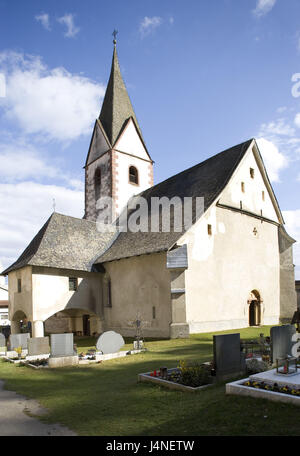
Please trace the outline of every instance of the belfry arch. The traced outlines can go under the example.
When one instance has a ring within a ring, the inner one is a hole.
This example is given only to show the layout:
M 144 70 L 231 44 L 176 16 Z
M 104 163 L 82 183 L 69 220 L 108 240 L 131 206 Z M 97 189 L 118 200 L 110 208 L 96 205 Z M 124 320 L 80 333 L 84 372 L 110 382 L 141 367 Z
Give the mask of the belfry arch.
M 261 307 L 262 300 L 260 294 L 257 290 L 252 290 L 249 296 L 248 301 L 249 306 L 248 311 L 249 318 L 248 323 L 249 321 L 249 326 L 259 326 L 261 325 L 262 309 L 262 305 Z

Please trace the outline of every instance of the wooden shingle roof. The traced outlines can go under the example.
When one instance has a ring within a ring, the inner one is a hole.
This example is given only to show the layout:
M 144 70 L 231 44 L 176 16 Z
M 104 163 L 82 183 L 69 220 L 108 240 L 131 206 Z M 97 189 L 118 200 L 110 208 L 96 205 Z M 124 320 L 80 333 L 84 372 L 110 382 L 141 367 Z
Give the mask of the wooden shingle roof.
M 85 271 L 91 271 L 95 260 L 99 257 L 100 253 L 107 248 L 112 238 L 112 233 L 101 233 L 97 231 L 96 223 L 88 220 L 75 218 L 57 213 L 53 213 L 14 264 L 1 273 L 5 275 L 11 271 L 29 265 Z

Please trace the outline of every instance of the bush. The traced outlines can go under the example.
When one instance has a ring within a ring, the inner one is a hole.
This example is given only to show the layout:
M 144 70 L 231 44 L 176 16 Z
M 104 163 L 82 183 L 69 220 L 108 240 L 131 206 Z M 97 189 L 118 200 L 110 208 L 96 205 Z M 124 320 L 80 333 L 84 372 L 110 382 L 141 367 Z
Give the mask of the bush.
M 246 366 L 247 374 L 254 374 L 266 371 L 268 370 L 268 365 L 266 362 L 258 360 L 259 359 L 254 358 L 247 361 Z
M 187 386 L 196 387 L 202 386 L 210 383 L 210 367 L 202 364 L 193 363 L 191 364 L 186 364 L 185 362 L 181 361 L 179 366 L 180 370 L 180 383 Z

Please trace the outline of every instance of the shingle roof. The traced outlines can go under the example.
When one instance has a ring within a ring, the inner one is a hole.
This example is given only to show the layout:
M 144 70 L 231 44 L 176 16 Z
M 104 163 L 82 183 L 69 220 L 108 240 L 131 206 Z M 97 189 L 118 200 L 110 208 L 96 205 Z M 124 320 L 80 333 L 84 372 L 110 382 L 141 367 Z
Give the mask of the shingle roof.
M 206 211 L 225 187 L 253 140 L 252 139 L 224 151 L 208 159 L 201 163 L 178 174 L 139 194 L 147 200 L 149 205 L 151 197 L 156 197 L 160 198 L 164 196 L 171 198 L 178 195 L 180 198 L 189 197 L 204 197 L 204 211 Z M 155 233 L 149 232 L 129 232 L 121 232 L 113 244 L 98 259 L 95 263 L 102 263 L 128 257 L 168 250 L 182 235 L 184 231 L 176 232 L 172 231 L 168 233 L 162 232 Z
M 13 270 L 21 268 L 27 265 L 69 269 L 74 270 L 87 271 L 91 271 L 94 261 L 109 244 L 113 235 L 110 233 L 98 233 L 95 222 L 89 221 L 68 216 L 56 213 L 53 213 L 15 263 L 14 263 L 2 273 L 4 275 Z
M 127 120 L 131 117 L 133 118 L 139 133 L 143 137 L 135 115 L 125 84 L 122 77 L 119 65 L 117 53 L 115 45 L 114 49 L 111 70 L 110 76 L 103 102 L 99 118 L 100 121 L 112 146 L 114 145 L 122 130 Z

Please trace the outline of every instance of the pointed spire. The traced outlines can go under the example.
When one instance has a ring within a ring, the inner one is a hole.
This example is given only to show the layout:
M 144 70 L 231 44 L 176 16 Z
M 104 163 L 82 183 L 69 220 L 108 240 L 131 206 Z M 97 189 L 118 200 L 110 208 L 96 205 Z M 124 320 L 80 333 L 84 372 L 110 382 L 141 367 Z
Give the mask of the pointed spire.
M 114 38 L 113 42 L 114 44 L 114 48 L 110 76 L 103 102 L 100 114 L 99 119 L 102 124 L 104 129 L 111 144 L 113 146 L 116 141 L 126 122 L 131 117 L 133 117 L 141 137 L 141 131 L 136 118 L 127 90 L 121 74 L 116 47 L 116 36 L 117 32 L 116 29 L 113 33 Z

